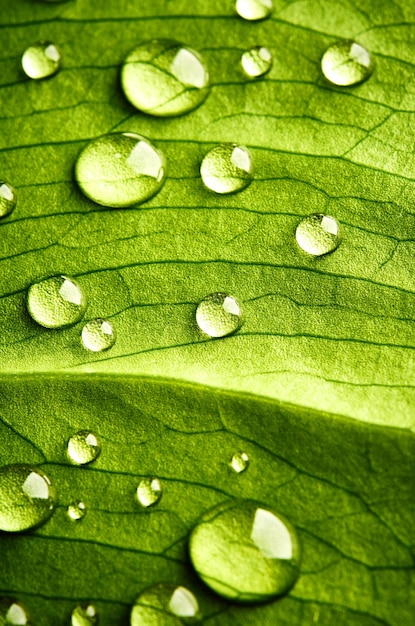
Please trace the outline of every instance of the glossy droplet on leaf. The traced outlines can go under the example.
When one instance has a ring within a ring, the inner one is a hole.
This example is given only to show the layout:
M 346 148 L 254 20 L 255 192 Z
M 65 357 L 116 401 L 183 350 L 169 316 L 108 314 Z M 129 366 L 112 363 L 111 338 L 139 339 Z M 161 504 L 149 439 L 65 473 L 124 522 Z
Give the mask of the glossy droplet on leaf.
M 212 337 L 223 337 L 237 331 L 241 326 L 243 322 L 243 318 L 242 307 L 236 298 L 226 293 L 216 292 L 205 297 L 199 304 L 196 311 L 196 320 L 199 327 L 204 333 Z
M 83 465 L 89 464 L 97 459 L 101 451 L 101 447 L 99 439 L 95 434 L 88 430 L 81 430 L 74 434 L 68 441 L 67 448 L 68 457 L 74 464 Z
M 22 66 L 24 71 L 29 78 L 36 79 L 41 79 L 49 77 L 53 75 L 59 70 L 61 62 L 61 57 L 60 52 L 56 45 L 49 41 L 41 41 L 32 45 L 26 49 L 22 57 Z
M 0 181 L 0 218 L 5 217 L 12 213 L 16 206 L 17 200 L 16 192 L 14 188 L 8 183 L 4 181 Z
M 211 149 L 204 157 L 201 164 L 200 171 L 203 183 L 209 189 L 220 194 L 225 194 L 234 193 L 240 191 L 249 185 L 252 180 L 253 174 L 253 169 L 251 155 L 246 147 L 235 144 L 221 144 Z
M 82 330 L 81 337 L 84 347 L 88 350 L 95 352 L 102 352 L 108 350 L 114 346 L 116 339 L 114 328 L 108 320 L 97 318 L 86 323 Z
M 234 471 L 239 474 L 247 470 L 249 466 L 249 459 L 248 455 L 244 452 L 238 452 L 233 455 L 231 462 L 231 466 Z
M 70 504 L 67 509 L 67 515 L 71 521 L 78 521 L 82 520 L 85 516 L 87 511 L 85 503 L 81 501 L 77 501 Z
M 272 67 L 272 56 L 269 50 L 262 46 L 255 46 L 244 52 L 241 58 L 242 67 L 246 75 L 251 78 L 257 78 L 265 75 Z
M 86 298 L 79 284 L 72 278 L 62 275 L 45 279 L 30 286 L 27 297 L 27 305 L 28 311 L 32 318 L 39 324 L 44 327 L 54 329 L 62 328 L 76 324 L 83 317 L 86 307 Z
M 327 80 L 333 84 L 340 86 L 351 86 L 360 83 L 368 78 L 371 74 L 373 70 L 373 64 L 371 56 L 368 50 L 356 42 L 351 40 L 342 40 L 331 45 L 324 53 L 321 62 L 322 71 Z
M 299 246 L 306 252 L 314 256 L 321 256 L 329 253 L 335 250 L 339 245 L 341 241 L 339 222 L 333 217 L 322 214 L 314 214 L 304 218 L 298 225 L 296 231 L 296 239 Z
M 143 478 L 140 482 L 137 488 L 137 498 L 139 503 L 144 507 L 149 507 L 157 503 L 160 499 L 162 495 L 162 488 L 160 480 L 157 478 Z
M 91 604 L 87 605 L 79 605 L 74 608 L 71 615 L 71 626 L 95 626 L 98 622 L 98 614 L 96 609 L 94 605 Z
M 240 17 L 246 20 L 253 21 L 261 20 L 269 17 L 271 13 L 273 8 L 273 4 L 272 0 L 236 0 L 236 11 Z
M 3 597 L 0 600 L 0 626 L 25 626 L 29 624 L 29 619 L 28 614 L 24 606 L 19 602 L 11 598 Z
M 167 582 L 163 582 L 147 588 L 136 599 L 135 604 L 131 612 L 130 622 L 131 626 L 182 626 L 183 622 L 193 622 L 195 618 L 199 616 L 199 608 L 197 600 L 191 591 L 182 586 Z

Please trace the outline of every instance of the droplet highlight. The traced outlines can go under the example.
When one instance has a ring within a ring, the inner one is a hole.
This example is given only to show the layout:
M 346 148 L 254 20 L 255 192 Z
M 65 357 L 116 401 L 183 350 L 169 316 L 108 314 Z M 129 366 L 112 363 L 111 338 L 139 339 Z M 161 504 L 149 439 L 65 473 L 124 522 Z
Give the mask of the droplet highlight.
M 101 447 L 99 439 L 95 434 L 88 430 L 81 430 L 70 437 L 67 446 L 67 451 L 69 459 L 75 464 L 80 465 L 85 465 L 91 463 L 97 459 L 101 451 Z
M 208 189 L 219 194 L 225 194 L 234 193 L 240 191 L 248 186 L 252 180 L 253 176 L 253 169 L 251 156 L 249 150 L 244 146 L 233 144 L 221 144 L 211 149 L 205 156 L 202 161 L 200 169 L 201 177 L 204 184 Z
M 74 608 L 71 615 L 71 626 L 93 626 L 98 624 L 98 614 L 95 606 L 91 604 L 87 605 L 79 605 Z
M 223 337 L 238 331 L 243 322 L 243 316 L 242 307 L 236 298 L 226 293 L 217 292 L 207 295 L 199 304 L 196 311 L 196 321 L 200 329 L 206 334 L 212 337 Z
M 147 508 L 157 503 L 160 499 L 162 495 L 162 486 L 160 480 L 157 478 L 148 478 L 148 477 L 141 480 L 137 488 L 137 499 L 141 506 Z
M 266 48 L 262 46 L 255 46 L 241 54 L 241 65 L 246 75 L 250 78 L 258 78 L 263 76 L 270 71 L 272 64 L 272 56 L 270 51 Z
M 83 149 L 78 157 L 75 168 L 75 176 L 79 186 L 84 194 L 93 201 L 104 206 L 120 208 L 141 204 L 159 192 L 165 182 L 166 174 L 166 161 L 163 153 L 154 146 L 149 139 L 134 133 L 113 133 L 94 140 Z
M 121 77 L 122 88 L 127 99 L 138 109 L 150 115 L 164 117 L 180 115 L 189 112 L 197 107 L 205 100 L 209 93 L 209 76 L 207 68 L 203 59 L 197 51 L 179 42 L 168 39 L 157 39 L 141 43 L 126 58 L 122 68 Z
M 253 21 L 261 20 L 266 18 L 270 16 L 273 9 L 273 4 L 272 0 L 236 0 L 236 11 L 240 17 L 246 20 Z
M 231 467 L 233 471 L 239 474 L 247 470 L 249 466 L 249 459 L 248 455 L 244 452 L 238 452 L 233 455 L 231 462 Z
M 30 315 L 38 324 L 44 327 L 52 329 L 58 329 L 74 325 L 83 317 L 86 307 L 86 298 L 80 286 L 74 279 L 63 275 L 59 275 L 44 279 L 30 286 L 27 297 L 27 308 Z
M 22 66 L 25 73 L 28 77 L 36 80 L 49 77 L 57 73 L 61 64 L 61 56 L 59 48 L 56 45 L 49 41 L 40 41 L 28 47 L 25 51 L 22 57 Z
M 355 85 L 364 81 L 371 75 L 374 67 L 370 52 L 361 45 L 354 41 L 350 40 L 343 40 L 335 43 L 328 47 L 323 56 L 321 62 L 322 71 L 327 80 L 335 85 L 342 86 L 350 86 Z
M 15 189 L 8 183 L 0 180 L 0 218 L 3 218 L 11 214 L 15 208 L 17 203 L 17 197 Z
M 80 521 L 85 517 L 87 510 L 85 503 L 81 501 L 77 501 L 79 502 L 74 502 L 69 505 L 67 509 L 67 515 L 71 521 Z
M 19 602 L 11 598 L 3 597 L 5 598 L 0 598 L 0 626 L 25 626 L 29 624 L 29 619 L 28 614 L 24 606 Z
M 304 218 L 298 225 L 296 231 L 296 239 L 299 246 L 307 253 L 314 256 L 321 256 L 329 253 L 335 250 L 339 245 L 341 241 L 340 227 L 338 221 L 333 217 L 322 214 L 314 214 Z
M 106 351 L 112 348 L 116 341 L 116 337 L 114 329 L 112 325 L 108 320 L 97 318 L 86 323 L 82 330 L 81 337 L 84 347 L 88 350 L 94 352 L 101 352 Z
M 244 602 L 266 601 L 286 593 L 295 583 L 299 575 L 300 549 L 296 532 L 293 526 L 280 514 L 259 503 L 251 501 L 240 500 L 223 503 L 207 512 L 193 530 L 190 539 L 190 556 L 196 572 L 209 587 L 223 597 Z
M 199 617 L 199 608 L 197 600 L 193 593 L 185 587 L 171 583 L 163 582 L 147 588 L 138 596 L 131 612 L 130 622 L 131 626 L 180 626 L 187 621 Z

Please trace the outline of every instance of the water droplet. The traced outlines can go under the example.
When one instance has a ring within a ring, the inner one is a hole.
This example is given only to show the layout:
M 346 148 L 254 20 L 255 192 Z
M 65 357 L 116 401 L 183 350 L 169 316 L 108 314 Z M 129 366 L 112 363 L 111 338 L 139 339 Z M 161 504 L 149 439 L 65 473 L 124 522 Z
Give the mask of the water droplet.
M 55 489 L 47 475 L 41 469 L 25 464 L 14 464 L 0 467 L 0 530 L 10 532 L 18 532 L 34 528 L 46 522 L 51 516 L 56 506 L 57 499 Z
M 244 71 L 248 77 L 253 78 L 264 76 L 272 67 L 272 56 L 269 50 L 262 46 L 255 46 L 244 52 L 241 58 L 241 63 Z
M 252 180 L 252 172 L 253 170 L 251 156 L 247 148 L 236 144 L 221 144 L 211 149 L 204 157 L 201 164 L 200 171 L 203 182 L 208 189 L 220 194 L 225 194 L 234 193 L 240 191 L 248 186 Z
M 0 180 L 0 218 L 8 216 L 15 209 L 17 201 L 16 193 L 13 187 L 9 183 Z
M 241 326 L 243 322 L 243 317 L 242 308 L 236 298 L 226 293 L 217 292 L 206 296 L 199 304 L 196 311 L 196 320 L 199 327 L 203 332 L 212 337 L 223 337 L 237 331 Z
M 172 583 L 165 582 L 153 585 L 144 590 L 138 597 L 132 610 L 130 622 L 131 626 L 180 626 L 185 621 L 199 617 L 199 610 L 198 603 L 193 593 L 183 586 L 179 586 Z
M 26 610 L 24 606 L 18 602 L 10 598 L 5 597 L 0 599 L 0 626 L 24 626 L 29 624 L 29 618 Z
M 324 53 L 321 62 L 322 71 L 327 80 L 332 83 L 339 86 L 348 86 L 357 84 L 367 79 L 373 71 L 373 63 L 369 51 L 359 44 L 351 40 L 342 40 L 331 45 Z
M 98 438 L 95 434 L 88 430 L 82 430 L 74 434 L 69 440 L 67 446 L 67 450 L 69 458 L 74 464 L 81 465 L 89 464 L 97 459 L 101 451 L 100 443 Z
M 155 40 L 143 42 L 128 55 L 123 65 L 121 76 L 122 87 L 127 98 L 136 108 L 151 115 L 164 117 L 180 115 L 196 108 L 205 100 L 209 92 L 209 75 L 203 59 L 198 52 L 177 41 L 166 39 L 155 39 Z
M 306 252 L 315 256 L 321 256 L 333 251 L 339 246 L 341 240 L 339 224 L 335 218 L 321 214 L 314 214 L 304 218 L 298 225 L 296 231 L 296 239 L 299 246 Z
M 137 488 L 137 498 L 140 504 L 144 507 L 149 507 L 157 503 L 160 499 L 162 495 L 162 487 L 159 478 L 143 478 L 140 482 Z
M 73 521 L 79 521 L 85 517 L 87 511 L 85 503 L 81 501 L 77 502 L 74 502 L 68 506 L 67 510 L 67 514 L 69 518 Z
M 285 593 L 293 586 L 299 575 L 300 550 L 296 532 L 290 523 L 279 514 L 258 503 L 248 501 L 229 501 L 221 504 L 208 511 L 192 531 L 190 539 L 190 556 L 196 572 L 209 587 L 222 596 L 228 598 L 245 602 L 265 601 Z
M 239 474 L 243 472 L 248 469 L 249 463 L 249 459 L 248 455 L 244 452 L 238 452 L 233 455 L 231 462 L 231 466 L 234 471 Z
M 79 321 L 84 314 L 86 307 L 86 300 L 83 292 L 81 288 L 75 280 L 63 275 L 46 278 L 30 286 L 27 297 L 27 305 L 28 311 L 32 318 L 39 324 L 44 327 L 58 329 L 73 325 Z
M 33 79 L 41 79 L 52 76 L 60 69 L 61 57 L 59 49 L 50 41 L 41 41 L 32 45 L 26 49 L 22 57 L 22 67 L 27 76 Z
M 236 0 L 236 12 L 244 19 L 252 21 L 261 20 L 266 18 L 270 16 L 273 8 L 273 4 L 272 0 Z
M 82 330 L 81 336 L 84 347 L 89 350 L 95 352 L 100 352 L 108 350 L 114 346 L 116 339 L 115 332 L 112 325 L 108 320 L 97 318 L 86 323 Z
M 111 207 L 127 207 L 139 204 L 156 194 L 164 184 L 166 176 L 166 163 L 164 155 L 146 137 L 133 133 L 113 133 L 94 140 L 83 149 L 78 157 L 75 169 L 75 174 L 78 184 L 85 195 L 98 204 Z
M 71 626 L 95 626 L 98 622 L 98 614 L 95 606 L 91 604 L 87 605 L 79 605 L 74 608 L 71 615 Z

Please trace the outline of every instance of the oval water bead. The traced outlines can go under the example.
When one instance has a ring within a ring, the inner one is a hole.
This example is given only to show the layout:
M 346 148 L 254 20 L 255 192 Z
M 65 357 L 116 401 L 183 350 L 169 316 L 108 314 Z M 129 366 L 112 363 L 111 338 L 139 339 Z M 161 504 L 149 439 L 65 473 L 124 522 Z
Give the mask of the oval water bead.
M 113 133 L 94 140 L 83 149 L 78 157 L 75 168 L 75 177 L 82 191 L 89 199 L 103 206 L 121 208 L 140 204 L 155 195 L 163 186 L 166 176 L 166 161 L 163 153 L 154 146 L 149 139 L 134 133 Z
M 165 582 L 153 585 L 144 590 L 137 598 L 131 612 L 130 622 L 131 626 L 182 626 L 183 622 L 188 620 L 192 621 L 199 616 L 199 608 L 197 600 L 192 592 L 185 587 L 171 583 Z
M 207 512 L 192 531 L 190 538 L 190 557 L 196 572 L 209 587 L 223 597 L 243 602 L 265 601 L 286 593 L 295 583 L 299 575 L 300 549 L 296 532 L 293 526 L 278 513 L 259 503 L 251 501 L 240 500 L 222 503 Z
M 78 521 L 82 520 L 85 516 L 87 511 L 85 503 L 81 501 L 77 502 L 74 502 L 68 506 L 67 511 L 68 518 L 72 521 Z
M 98 622 L 98 614 L 95 606 L 91 604 L 87 605 L 79 605 L 74 608 L 71 615 L 71 626 L 95 626 Z
M 127 57 L 122 67 L 121 80 L 123 91 L 128 100 L 139 110 L 154 116 L 166 117 L 184 114 L 194 109 L 204 101 L 209 93 L 209 74 L 203 59 L 197 51 L 177 41 L 168 39 L 156 39 L 139 44 Z
M 251 78 L 257 78 L 263 76 L 268 72 L 269 72 L 272 66 L 272 56 L 269 50 L 262 46 L 255 46 L 244 52 L 241 58 L 241 65 L 246 75 Z
M 19 602 L 10 598 L 4 597 L 0 599 L 0 626 L 24 626 L 29 624 L 29 619 L 28 614 L 24 606 Z
M 96 460 L 101 452 L 101 447 L 99 439 L 95 434 L 88 430 L 81 430 L 74 434 L 69 440 L 67 446 L 67 451 L 69 459 L 75 464 L 80 465 L 86 465 Z
M 354 41 L 350 40 L 342 40 L 331 45 L 324 53 L 321 62 L 322 71 L 327 80 L 335 85 L 342 86 L 351 86 L 360 83 L 365 80 L 371 75 L 374 65 L 369 51 L 361 45 Z
M 199 304 L 196 311 L 196 320 L 199 327 L 204 333 L 212 337 L 223 337 L 238 331 L 243 322 L 243 316 L 242 307 L 236 298 L 226 293 L 216 292 L 206 296 Z
M 136 493 L 138 502 L 145 508 L 149 507 L 157 503 L 160 499 L 162 495 L 162 486 L 160 480 L 157 478 L 143 478 L 140 482 L 137 488 L 137 492 Z
M 61 55 L 58 47 L 50 41 L 41 41 L 32 45 L 26 49 L 22 57 L 22 66 L 25 73 L 29 78 L 36 79 L 41 79 L 49 77 L 58 72 L 61 64 Z
M 238 452 L 233 455 L 231 462 L 231 466 L 234 471 L 239 474 L 247 470 L 249 466 L 249 459 L 248 455 L 244 452 Z
M 93 352 L 102 352 L 108 350 L 114 346 L 116 339 L 114 328 L 108 320 L 97 318 L 86 323 L 82 330 L 81 336 L 82 342 L 85 348 Z
M 32 318 L 39 324 L 44 327 L 52 329 L 58 329 L 74 325 L 83 317 L 86 307 L 86 298 L 79 284 L 72 278 L 63 275 L 59 275 L 45 279 L 30 286 L 27 297 L 27 309 Z
M 236 0 L 236 11 L 240 17 L 246 20 L 253 21 L 261 20 L 269 17 L 273 9 L 273 4 L 272 0 Z
M 5 217 L 12 213 L 16 206 L 17 202 L 17 198 L 15 189 L 8 183 L 0 180 L 0 218 Z
M 234 144 L 221 144 L 211 149 L 204 157 L 201 164 L 200 171 L 203 183 L 209 189 L 219 194 L 226 194 L 238 192 L 245 188 L 251 183 L 253 176 L 253 169 L 251 156 L 248 150 L 245 146 Z
M 19 532 L 32 529 L 45 523 L 51 516 L 56 508 L 57 500 L 56 491 L 49 478 L 43 471 L 36 467 L 25 464 L 13 464 L 0 467 L 0 530 L 8 532 Z
M 341 241 L 340 227 L 338 221 L 333 217 L 322 214 L 313 214 L 304 218 L 298 225 L 296 231 L 296 239 L 299 246 L 307 253 L 314 256 L 321 256 L 329 253 L 335 250 L 339 245 Z

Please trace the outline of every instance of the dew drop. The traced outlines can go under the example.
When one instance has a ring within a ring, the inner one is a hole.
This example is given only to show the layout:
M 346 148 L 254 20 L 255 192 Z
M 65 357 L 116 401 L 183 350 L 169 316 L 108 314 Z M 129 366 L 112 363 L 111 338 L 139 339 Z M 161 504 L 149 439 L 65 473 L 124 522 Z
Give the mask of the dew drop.
M 20 603 L 10 598 L 5 597 L 0 599 L 0 626 L 24 626 L 29 624 L 29 618 L 25 607 Z
M 67 514 L 71 521 L 78 521 L 82 520 L 85 516 L 87 511 L 85 503 L 81 501 L 77 501 L 69 505 L 67 509 Z
M 149 507 L 157 503 L 160 499 L 162 495 L 162 488 L 160 480 L 157 478 L 143 478 L 140 482 L 137 488 L 137 498 L 139 503 L 144 507 Z
M 269 17 L 271 13 L 273 8 L 273 4 L 272 0 L 236 0 L 236 11 L 240 17 L 246 20 L 253 21 L 261 20 Z
M 192 621 L 199 616 L 199 608 L 197 600 L 193 593 L 185 587 L 166 582 L 163 582 L 147 588 L 138 596 L 132 609 L 130 621 L 131 626 L 179 626 L 188 621 Z
M 249 465 L 249 459 L 248 455 L 244 452 L 238 452 L 233 455 L 231 462 L 231 466 L 234 471 L 239 474 L 243 472 L 248 469 Z
M 0 530 L 8 532 L 19 532 L 32 529 L 46 522 L 51 516 L 56 508 L 57 498 L 55 489 L 47 475 L 41 469 L 25 464 L 4 465 L 0 470 Z
M 296 231 L 296 239 L 299 246 L 306 252 L 314 256 L 321 256 L 329 253 L 335 250 L 339 245 L 341 240 L 339 223 L 335 218 L 321 214 L 314 214 L 306 217 L 298 224 Z
M 200 171 L 204 185 L 210 190 L 220 194 L 225 194 L 234 193 L 240 191 L 248 186 L 252 180 L 252 173 L 253 169 L 251 155 L 246 147 L 235 144 L 220 144 L 211 149 L 204 157 L 201 164 Z
M 340 86 L 350 86 L 360 83 L 368 78 L 371 74 L 373 70 L 373 63 L 369 51 L 359 44 L 351 40 L 342 40 L 331 45 L 324 53 L 321 62 L 322 71 L 327 80 L 333 84 Z
M 181 115 L 194 109 L 204 101 L 209 93 L 209 75 L 204 61 L 198 52 L 177 41 L 166 39 L 157 39 L 141 43 L 126 58 L 122 68 L 121 81 L 124 93 L 128 100 L 138 109 L 151 115 L 163 117 Z
M 285 593 L 293 586 L 299 575 L 300 550 L 296 532 L 290 523 L 279 514 L 256 502 L 246 500 L 225 502 L 208 511 L 192 531 L 190 539 L 190 556 L 196 572 L 209 587 L 223 597 L 244 602 L 265 601 Z
M 82 330 L 81 337 L 84 347 L 89 350 L 95 352 L 102 352 L 108 350 L 114 346 L 116 339 L 115 332 L 112 325 L 108 320 L 97 318 L 86 323 Z
M 246 75 L 251 78 L 257 78 L 265 75 L 272 67 L 272 56 L 269 50 L 262 46 L 255 46 L 244 52 L 241 58 L 242 67 Z
M 59 70 L 61 62 L 61 57 L 60 52 L 56 45 L 49 41 L 41 41 L 32 45 L 26 49 L 22 57 L 22 66 L 25 73 L 29 78 L 36 79 L 41 79 L 49 77 L 55 74 Z
M 112 133 L 92 141 L 83 149 L 78 157 L 75 168 L 75 175 L 80 188 L 87 197 L 97 203 L 104 206 L 121 208 L 140 204 L 157 193 L 164 184 L 166 176 L 166 162 L 163 153 L 152 144 L 149 139 L 134 133 Z
M 0 180 L 0 218 L 8 216 L 15 209 L 17 201 L 16 191 L 9 183 Z
M 226 293 L 217 292 L 207 295 L 199 304 L 196 311 L 196 320 L 199 327 L 204 333 L 212 337 L 223 337 L 237 331 L 241 326 L 243 322 L 243 318 L 242 307 L 236 298 Z
M 79 605 L 74 608 L 71 615 L 71 626 L 95 626 L 98 622 L 98 614 L 95 606 L 91 604 L 87 605 Z
M 75 464 L 80 465 L 86 465 L 96 460 L 101 452 L 101 448 L 99 440 L 95 434 L 88 430 L 81 430 L 74 434 L 69 440 L 67 446 L 67 451 L 69 459 Z
M 78 283 L 73 279 L 64 275 L 60 275 L 45 279 L 30 286 L 27 297 L 27 308 L 29 313 L 34 320 L 43 327 L 57 329 L 73 325 L 81 319 L 86 309 L 86 299 L 82 290 Z

